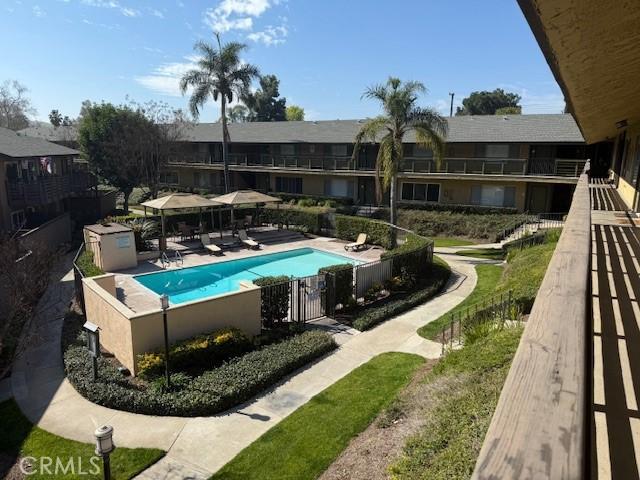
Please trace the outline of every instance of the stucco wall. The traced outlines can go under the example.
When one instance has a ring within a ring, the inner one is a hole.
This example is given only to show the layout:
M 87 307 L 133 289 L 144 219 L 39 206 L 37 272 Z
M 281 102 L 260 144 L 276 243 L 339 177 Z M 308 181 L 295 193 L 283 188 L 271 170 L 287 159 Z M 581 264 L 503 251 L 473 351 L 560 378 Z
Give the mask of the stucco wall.
M 22 248 L 33 248 L 40 245 L 46 248 L 54 249 L 60 245 L 71 241 L 71 222 L 69 213 L 65 213 L 18 237 Z
M 135 375 L 137 371 L 136 359 L 137 355 L 162 348 L 164 341 L 163 319 L 161 310 L 135 314 L 116 298 L 115 276 L 111 274 L 83 279 L 84 286 L 87 320 L 99 326 L 101 346 L 110 352 Z M 240 329 L 250 336 L 255 336 L 261 332 L 260 288 L 250 283 L 243 282 L 239 291 L 229 294 L 194 302 L 190 302 L 171 306 L 168 311 L 168 327 L 170 343 L 204 333 L 208 333 L 220 328 L 235 327 Z
M 135 267 L 137 264 L 137 260 L 134 235 L 132 231 L 128 232 L 114 233 L 101 235 L 84 228 L 84 238 L 87 250 L 88 249 L 94 252 L 94 263 L 104 271 L 115 271 Z

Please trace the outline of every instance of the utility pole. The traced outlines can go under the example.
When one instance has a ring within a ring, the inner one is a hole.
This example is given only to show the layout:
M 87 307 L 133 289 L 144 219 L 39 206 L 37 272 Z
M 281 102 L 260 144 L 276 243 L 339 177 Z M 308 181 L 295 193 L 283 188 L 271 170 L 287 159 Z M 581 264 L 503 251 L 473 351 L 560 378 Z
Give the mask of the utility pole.
M 450 107 L 450 117 L 454 116 L 453 115 L 453 109 L 454 97 L 455 93 L 451 93 L 451 91 L 449 94 L 451 98 Z

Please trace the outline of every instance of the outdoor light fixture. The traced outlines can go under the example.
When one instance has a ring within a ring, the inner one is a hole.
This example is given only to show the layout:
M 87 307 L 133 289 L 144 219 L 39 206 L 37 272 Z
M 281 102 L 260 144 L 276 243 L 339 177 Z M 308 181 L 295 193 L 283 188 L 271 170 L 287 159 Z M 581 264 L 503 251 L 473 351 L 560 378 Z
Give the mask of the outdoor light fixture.
M 165 374 L 166 388 L 169 389 L 170 387 L 169 360 L 169 344 L 168 335 L 167 314 L 167 310 L 169 307 L 169 299 L 168 295 L 164 294 L 160 296 L 161 308 L 163 312 L 164 341 L 165 353 Z
M 111 476 L 110 467 L 110 454 L 115 450 L 115 446 L 113 442 L 113 427 L 108 425 L 103 425 L 95 430 L 94 434 L 96 439 L 96 448 L 95 453 L 103 458 L 103 470 L 104 480 L 110 480 Z
M 99 333 L 99 327 L 92 323 L 88 321 L 84 323 L 83 328 L 87 335 L 87 348 L 89 351 L 92 358 L 93 372 L 93 380 L 96 381 L 98 374 L 97 363 L 97 359 L 100 354 Z

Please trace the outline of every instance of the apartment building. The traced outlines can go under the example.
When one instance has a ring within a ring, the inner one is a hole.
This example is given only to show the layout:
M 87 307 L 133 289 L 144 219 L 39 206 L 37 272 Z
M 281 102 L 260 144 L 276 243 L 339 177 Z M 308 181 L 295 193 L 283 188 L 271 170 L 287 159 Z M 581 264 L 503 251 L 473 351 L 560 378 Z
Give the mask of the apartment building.
M 34 228 L 68 211 L 70 198 L 74 190 L 87 188 L 87 176 L 74 175 L 73 160 L 80 152 L 71 148 L 37 138 L 25 136 L 4 128 L 0 128 L 0 232 L 11 232 L 22 229 Z
M 605 157 L 611 153 L 608 143 L 587 146 L 573 118 L 564 114 L 539 115 L 463 116 L 449 118 L 446 157 L 437 165 L 431 152 L 418 147 L 413 136 L 406 136 L 405 159 L 398 177 L 398 194 L 401 202 L 409 204 L 429 203 L 502 207 L 534 212 L 567 211 L 577 179 L 587 158 Z M 363 120 L 335 120 L 330 121 L 272 122 L 251 122 L 228 125 L 232 142 L 229 147 L 230 181 L 232 189 L 248 188 L 270 192 L 349 199 L 356 204 L 369 205 L 377 203 L 375 192 L 375 163 L 378 147 L 375 143 L 362 146 L 357 159 L 353 160 L 354 139 Z M 220 123 L 199 123 L 188 130 L 183 141 L 176 144 L 169 164 L 161 179 L 166 188 L 195 189 L 204 193 L 223 193 L 222 131 Z M 49 127 L 40 125 L 22 133 L 74 147 L 75 127 Z
M 596 153 L 595 147 L 587 148 L 579 129 L 570 115 L 549 115 L 463 116 L 449 118 L 446 155 L 440 164 L 436 163 L 431 152 L 416 145 L 413 136 L 406 137 L 405 159 L 398 177 L 398 190 L 401 202 L 413 204 L 428 203 L 473 205 L 516 208 L 522 211 L 565 211 L 586 158 Z M 230 180 L 232 189 L 249 188 L 272 192 L 327 197 L 348 198 L 358 204 L 375 204 L 375 163 L 378 145 L 363 145 L 356 160 L 352 158 L 355 136 L 363 122 L 355 120 L 274 122 L 230 124 L 231 144 L 229 148 Z M 223 191 L 222 134 L 220 124 L 197 124 L 177 147 L 162 180 L 166 186 L 177 188 L 193 188 L 214 193 Z

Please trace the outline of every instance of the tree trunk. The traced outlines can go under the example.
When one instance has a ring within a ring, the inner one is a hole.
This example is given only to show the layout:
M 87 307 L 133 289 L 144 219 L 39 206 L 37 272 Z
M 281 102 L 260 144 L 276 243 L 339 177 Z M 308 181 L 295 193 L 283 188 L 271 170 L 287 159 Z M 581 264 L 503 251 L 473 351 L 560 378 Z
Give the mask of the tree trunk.
M 391 234 L 391 247 L 395 248 L 397 241 L 397 231 L 395 227 L 397 221 L 396 208 L 396 195 L 397 175 L 394 174 L 391 181 L 390 190 L 390 222 L 393 226 Z
M 129 214 L 129 198 L 132 192 L 132 189 L 125 189 L 127 190 L 122 190 L 122 192 L 124 196 L 124 201 L 123 206 L 124 214 L 127 215 Z
M 222 147 L 222 151 L 224 175 L 224 194 L 229 193 L 229 176 L 228 153 L 228 138 L 229 136 L 227 127 L 226 106 L 226 99 L 223 93 L 221 99 L 221 110 L 222 126 L 223 134 Z

